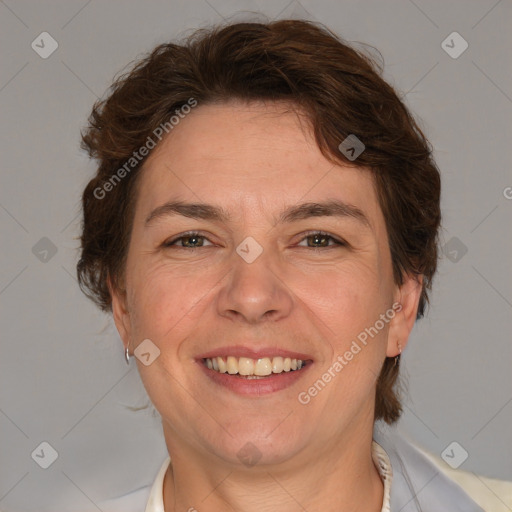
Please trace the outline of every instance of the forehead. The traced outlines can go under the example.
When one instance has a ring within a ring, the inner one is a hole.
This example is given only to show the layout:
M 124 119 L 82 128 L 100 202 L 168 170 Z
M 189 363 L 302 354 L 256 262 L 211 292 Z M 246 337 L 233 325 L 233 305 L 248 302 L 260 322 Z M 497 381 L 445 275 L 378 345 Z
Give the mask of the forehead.
M 289 205 L 304 202 L 337 199 L 357 206 L 364 210 L 371 224 L 378 222 L 381 215 L 371 173 L 366 169 L 334 164 L 324 157 L 315 141 L 307 118 L 284 103 L 229 103 L 200 105 L 180 121 L 166 138 L 155 148 L 145 164 L 138 188 L 137 213 L 142 214 L 164 202 L 175 199 L 222 205 L 224 209 L 232 211 L 240 218 L 257 219 L 263 214 L 269 216 Z

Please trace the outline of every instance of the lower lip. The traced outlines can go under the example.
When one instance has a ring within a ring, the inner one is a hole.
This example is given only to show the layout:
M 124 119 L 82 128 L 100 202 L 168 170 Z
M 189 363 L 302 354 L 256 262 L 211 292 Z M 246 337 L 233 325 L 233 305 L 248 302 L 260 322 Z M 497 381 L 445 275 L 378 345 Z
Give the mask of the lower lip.
M 278 374 L 274 374 L 258 379 L 248 379 L 226 373 L 221 373 L 210 369 L 200 360 L 198 363 L 202 370 L 214 383 L 229 389 L 237 394 L 258 396 L 268 394 L 288 388 L 308 372 L 313 363 L 310 362 L 299 370 L 284 372 Z

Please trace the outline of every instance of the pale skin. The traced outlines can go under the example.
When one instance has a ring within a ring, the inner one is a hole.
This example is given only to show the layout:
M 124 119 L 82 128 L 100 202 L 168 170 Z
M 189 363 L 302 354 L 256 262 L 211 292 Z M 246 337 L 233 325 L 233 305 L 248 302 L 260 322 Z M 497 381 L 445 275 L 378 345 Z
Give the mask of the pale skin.
M 146 391 L 161 416 L 165 440 L 172 462 L 164 481 L 164 511 L 201 511 L 287 512 L 381 511 L 384 488 L 371 456 L 376 380 L 386 356 L 393 357 L 404 349 L 415 321 L 422 281 L 408 276 L 401 287 L 394 283 L 386 227 L 369 170 L 331 162 L 322 155 L 306 125 L 281 103 L 229 103 L 197 106 L 150 155 L 140 176 L 123 289 L 112 289 L 114 322 L 131 354 L 143 339 L 149 339 L 160 349 L 160 355 L 149 367 L 136 360 Z M 312 355 L 313 363 L 308 374 L 284 389 L 258 397 L 241 395 L 214 383 L 198 369 L 197 356 L 209 350 L 239 343 L 256 347 L 270 345 Z M 358 334 L 374 324 L 397 301 L 403 308 L 306 406 L 298 402 L 298 393 L 306 391 L 349 347 Z M 278 214 L 291 205 L 339 200 L 360 210 L 368 222 L 352 215 L 311 217 L 277 224 Z M 216 205 L 232 216 L 227 222 L 163 214 L 146 223 L 147 216 L 156 208 L 171 200 Z M 235 248 L 250 235 L 264 250 L 252 264 L 240 257 Z M 248 443 L 256 446 L 261 458 L 252 466 L 244 465 L 236 454 Z M 166 248 L 162 244 L 188 231 L 199 231 L 198 238 L 181 239 Z M 333 240 L 307 233 L 325 231 Z M 345 241 L 345 245 L 336 245 L 333 239 Z

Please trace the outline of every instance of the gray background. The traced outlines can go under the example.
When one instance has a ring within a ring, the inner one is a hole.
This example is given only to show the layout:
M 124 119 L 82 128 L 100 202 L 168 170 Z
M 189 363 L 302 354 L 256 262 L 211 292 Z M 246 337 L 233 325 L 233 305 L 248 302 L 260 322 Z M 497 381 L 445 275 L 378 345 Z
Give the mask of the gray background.
M 214 22 L 248 18 L 237 11 L 258 11 L 271 18 L 303 18 L 320 21 L 349 41 L 366 42 L 380 49 L 385 61 L 385 77 L 395 85 L 418 117 L 432 143 L 443 180 L 444 244 L 449 243 L 440 265 L 428 317 L 418 322 L 403 358 L 403 373 L 408 386 L 404 415 L 398 427 L 438 456 L 454 439 L 470 453 L 461 469 L 496 478 L 512 480 L 512 343 L 512 279 L 510 270 L 512 195 L 511 157 L 512 69 L 511 1 L 344 1 L 312 0 L 238 1 L 230 0 L 116 1 L 84 0 L 36 2 L 8 0 L 0 3 L 0 43 L 2 63 L 0 76 L 1 160 L 0 220 L 2 232 L 0 278 L 1 328 L 0 387 L 0 507 L 7 512 L 81 510 L 96 502 L 150 484 L 167 454 L 159 421 L 148 408 L 134 413 L 126 407 L 144 407 L 147 398 L 134 364 L 126 367 L 120 340 L 111 320 L 100 312 L 79 291 L 75 277 L 80 193 L 94 169 L 79 148 L 79 135 L 94 101 L 103 95 L 116 72 L 156 44 L 187 34 L 190 30 Z M 51 56 L 43 60 L 30 46 L 42 31 L 48 31 L 60 46 Z M 59 453 L 56 462 L 44 471 L 30 455 L 45 440 Z M 458 31 L 470 46 L 455 60 L 440 45 L 452 31 Z

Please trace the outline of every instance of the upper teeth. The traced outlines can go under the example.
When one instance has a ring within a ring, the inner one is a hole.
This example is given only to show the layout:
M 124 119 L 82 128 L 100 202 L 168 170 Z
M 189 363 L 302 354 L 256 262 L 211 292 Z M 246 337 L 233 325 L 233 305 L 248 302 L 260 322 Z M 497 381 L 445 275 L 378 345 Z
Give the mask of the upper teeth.
M 279 357 L 254 359 L 243 357 L 238 358 L 233 356 L 206 358 L 205 361 L 207 367 L 221 373 L 236 374 L 247 376 L 253 375 L 260 376 L 270 375 L 272 373 L 278 373 L 287 372 L 293 370 L 301 369 L 304 363 L 301 359 L 296 359 Z

